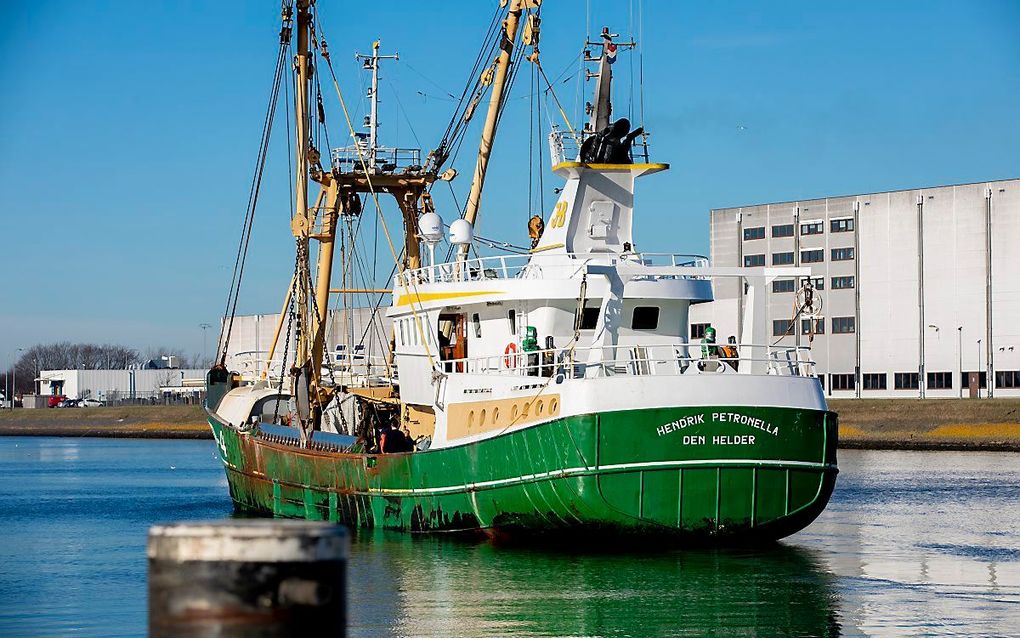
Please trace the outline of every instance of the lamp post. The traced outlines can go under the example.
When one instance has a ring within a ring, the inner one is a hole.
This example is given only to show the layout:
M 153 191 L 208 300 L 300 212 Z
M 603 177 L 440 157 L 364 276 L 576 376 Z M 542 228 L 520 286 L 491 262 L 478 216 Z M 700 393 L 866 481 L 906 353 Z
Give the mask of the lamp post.
M 980 380 L 981 364 L 981 347 L 982 339 L 977 339 L 977 360 L 978 382 L 977 397 L 981 398 Z
M 20 359 L 20 353 L 23 352 L 23 348 L 18 348 L 15 362 L 12 368 L 12 387 L 10 400 L 12 413 L 14 409 L 14 396 L 17 392 L 16 387 L 16 370 L 18 362 Z
M 958 326 L 958 340 L 957 344 L 958 366 L 959 398 L 963 398 L 963 382 L 962 359 L 962 326 Z
M 202 322 L 199 326 L 203 332 L 203 341 L 202 362 L 202 366 L 206 365 L 207 359 L 207 329 L 211 327 L 211 324 Z

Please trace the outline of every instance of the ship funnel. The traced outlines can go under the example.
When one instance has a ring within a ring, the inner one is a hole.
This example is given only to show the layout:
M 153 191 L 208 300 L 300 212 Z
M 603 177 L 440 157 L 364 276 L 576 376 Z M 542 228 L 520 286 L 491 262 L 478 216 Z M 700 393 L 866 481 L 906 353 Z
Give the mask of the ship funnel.
M 450 226 L 449 237 L 450 235 L 450 243 L 454 245 L 467 245 L 472 243 L 473 239 L 473 228 L 470 222 L 462 218 L 454 221 Z
M 443 234 L 443 223 L 441 217 L 437 214 L 433 212 L 424 213 L 419 219 L 418 224 L 419 233 L 426 243 L 434 244 L 439 242 L 442 238 Z

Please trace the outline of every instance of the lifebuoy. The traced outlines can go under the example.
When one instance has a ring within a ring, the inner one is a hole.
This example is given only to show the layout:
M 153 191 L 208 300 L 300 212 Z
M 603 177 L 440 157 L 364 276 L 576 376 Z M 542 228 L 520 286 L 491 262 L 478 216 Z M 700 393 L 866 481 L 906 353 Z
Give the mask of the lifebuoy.
M 515 369 L 519 364 L 519 359 L 517 353 L 517 347 L 515 343 L 511 342 L 506 346 L 505 351 L 504 363 L 507 369 Z

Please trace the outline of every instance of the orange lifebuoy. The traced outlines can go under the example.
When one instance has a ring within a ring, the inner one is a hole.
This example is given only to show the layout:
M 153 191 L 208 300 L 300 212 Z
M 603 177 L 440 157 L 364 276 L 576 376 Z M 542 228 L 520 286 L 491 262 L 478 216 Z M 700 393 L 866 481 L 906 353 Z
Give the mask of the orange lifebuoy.
M 513 369 L 517 367 L 519 362 L 517 354 L 517 347 L 515 343 L 511 342 L 506 346 L 505 351 L 504 363 L 507 369 Z

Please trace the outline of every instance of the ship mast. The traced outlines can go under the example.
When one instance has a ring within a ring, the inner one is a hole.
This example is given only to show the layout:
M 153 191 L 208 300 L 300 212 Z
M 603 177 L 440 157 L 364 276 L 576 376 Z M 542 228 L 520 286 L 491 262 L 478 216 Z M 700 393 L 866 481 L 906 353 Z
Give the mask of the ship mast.
M 372 45 L 372 55 L 356 54 L 356 59 L 364 61 L 364 69 L 371 70 L 371 85 L 368 96 L 370 100 L 370 113 L 367 123 L 369 131 L 367 162 L 369 170 L 374 173 L 376 171 L 378 142 L 378 117 L 379 91 L 378 87 L 379 79 L 379 60 L 388 59 L 399 60 L 399 54 L 379 55 L 380 41 L 376 40 Z
M 510 0 L 510 6 L 501 36 L 500 50 L 492 66 L 485 74 L 491 73 L 492 91 L 482 133 L 473 177 L 465 211 L 464 218 L 473 226 L 477 219 L 481 197 L 504 96 L 511 64 L 511 59 L 522 13 L 526 9 L 537 9 L 541 4 L 541 0 Z M 460 249 L 460 255 L 465 256 L 470 245 L 464 243 Z
M 299 273 L 297 273 L 296 299 L 298 322 L 297 347 L 295 361 L 300 367 L 308 358 L 309 346 L 307 337 L 308 299 L 308 267 L 309 229 L 311 225 L 308 208 L 308 185 L 309 165 L 308 154 L 310 143 L 308 108 L 310 89 L 310 51 L 309 46 L 311 23 L 310 0 L 297 0 L 297 51 L 294 63 L 296 73 L 295 110 L 296 143 L 295 148 L 296 181 L 295 188 L 295 231 L 298 254 L 297 258 Z

